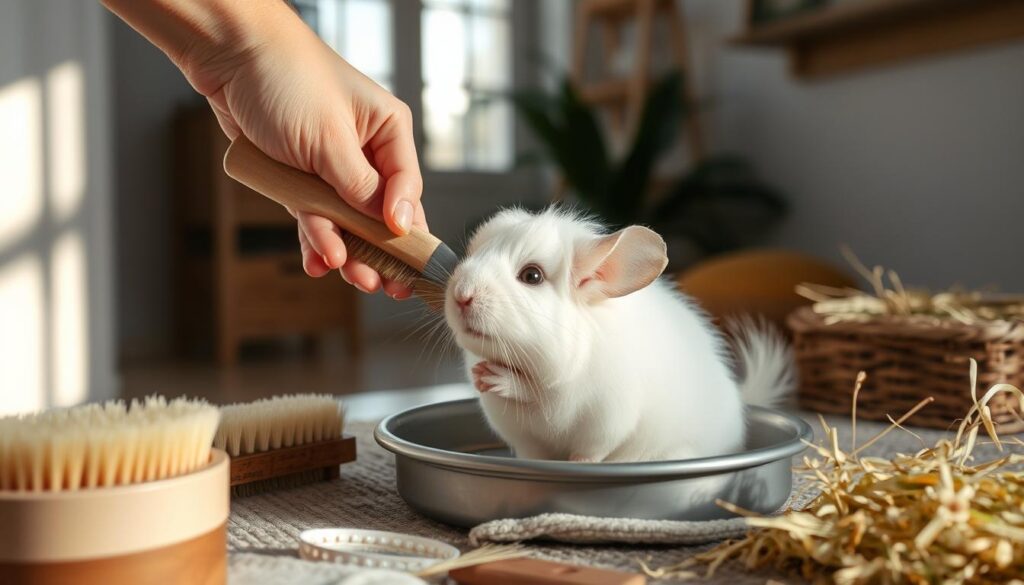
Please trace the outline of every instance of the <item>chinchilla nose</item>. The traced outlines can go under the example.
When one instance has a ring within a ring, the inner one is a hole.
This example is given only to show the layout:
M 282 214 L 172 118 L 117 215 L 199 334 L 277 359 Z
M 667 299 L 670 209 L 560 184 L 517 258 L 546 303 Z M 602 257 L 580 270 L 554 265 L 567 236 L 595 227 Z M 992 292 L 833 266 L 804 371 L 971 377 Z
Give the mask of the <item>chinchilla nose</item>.
M 455 297 L 455 301 L 459 308 L 461 312 L 465 312 L 471 304 L 473 300 L 473 296 L 465 293 L 458 293 Z
M 464 315 L 468 311 L 471 304 L 477 291 L 477 286 L 473 281 L 471 275 L 467 275 L 464 271 L 459 271 L 453 278 L 454 282 L 451 292 L 451 297 L 457 305 L 460 313 Z

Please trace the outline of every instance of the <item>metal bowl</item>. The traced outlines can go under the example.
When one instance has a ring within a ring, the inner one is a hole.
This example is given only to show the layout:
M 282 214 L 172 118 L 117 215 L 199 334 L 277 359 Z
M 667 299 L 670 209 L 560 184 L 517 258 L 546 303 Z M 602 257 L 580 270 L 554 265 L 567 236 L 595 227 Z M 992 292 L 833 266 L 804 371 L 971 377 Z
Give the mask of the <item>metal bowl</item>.
M 766 408 L 749 407 L 747 450 L 736 454 L 687 460 L 631 463 L 586 463 L 517 459 L 489 428 L 475 398 L 416 407 L 383 419 L 374 432 L 378 444 L 396 455 L 397 489 L 408 504 L 426 516 L 454 525 L 469 527 L 494 519 L 524 517 L 553 512 L 605 517 L 683 520 L 708 520 L 732 516 L 714 503 L 717 497 L 758 513 L 774 513 L 789 497 L 792 484 L 791 457 L 806 448 L 801 441 L 813 438 L 809 425 L 795 416 Z

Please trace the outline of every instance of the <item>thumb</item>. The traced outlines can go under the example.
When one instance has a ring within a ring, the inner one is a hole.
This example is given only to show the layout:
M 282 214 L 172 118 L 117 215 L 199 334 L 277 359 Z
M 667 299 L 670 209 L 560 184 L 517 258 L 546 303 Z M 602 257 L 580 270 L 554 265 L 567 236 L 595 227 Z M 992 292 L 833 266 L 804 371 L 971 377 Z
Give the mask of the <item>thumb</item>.
M 354 132 L 350 130 L 342 130 L 337 132 L 325 132 L 317 152 L 313 156 L 313 167 L 315 172 L 333 187 L 342 199 L 354 207 L 370 215 L 382 216 L 380 198 L 374 198 L 383 187 L 382 178 L 369 162 Z

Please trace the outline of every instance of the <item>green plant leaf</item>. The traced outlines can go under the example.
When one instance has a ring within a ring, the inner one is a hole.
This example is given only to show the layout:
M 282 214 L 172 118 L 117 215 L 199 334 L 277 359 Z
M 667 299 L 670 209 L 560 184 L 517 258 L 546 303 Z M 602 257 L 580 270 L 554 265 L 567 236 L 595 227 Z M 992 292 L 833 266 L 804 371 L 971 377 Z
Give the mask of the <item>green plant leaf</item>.
M 684 235 L 693 241 L 707 253 L 712 254 L 735 248 L 752 241 L 761 232 L 781 219 L 788 210 L 788 204 L 775 189 L 761 181 L 748 161 L 736 155 L 721 155 L 704 160 L 675 185 L 663 201 L 652 210 L 648 218 L 651 223 L 664 232 Z
M 581 202 L 597 215 L 615 227 L 644 221 L 666 235 L 688 238 L 707 253 L 716 253 L 753 242 L 758 233 L 776 223 L 789 210 L 786 201 L 776 190 L 761 180 L 748 160 L 735 154 L 723 154 L 707 158 L 692 168 L 656 206 L 646 206 L 645 201 L 656 164 L 679 134 L 684 108 L 682 97 L 683 77 L 676 72 L 660 80 L 648 94 L 631 145 L 623 159 L 617 163 L 610 160 L 602 130 L 593 107 L 584 102 L 566 77 L 556 92 L 539 89 L 515 91 L 511 97 L 521 119 L 537 140 L 539 152 L 519 155 L 518 164 L 534 162 L 539 154 L 557 166 L 565 181 Z
M 659 159 L 667 149 L 671 147 L 679 131 L 683 112 L 682 91 L 683 76 L 675 72 L 666 76 L 653 87 L 646 99 L 631 148 L 621 165 L 614 172 L 609 190 L 611 197 L 612 220 L 621 225 L 635 223 L 639 220 L 650 184 L 652 172 Z
M 603 134 L 593 109 L 582 101 L 569 79 L 565 79 L 562 84 L 560 100 L 565 127 L 566 142 L 563 157 L 566 163 L 563 169 L 570 184 L 576 191 L 578 196 L 600 212 L 609 205 L 607 199 L 611 168 Z
M 547 162 L 549 159 L 544 153 L 533 150 L 528 151 L 521 151 L 516 153 L 513 163 L 513 168 L 518 169 L 532 167 Z
M 603 139 L 595 115 L 581 100 L 567 79 L 557 94 L 550 94 L 540 90 L 522 90 L 511 93 L 511 98 L 520 115 L 552 162 L 556 164 L 572 190 L 589 205 L 598 210 L 602 210 L 608 184 L 609 162 Z
M 563 125 L 560 119 L 559 108 L 557 101 L 549 95 L 539 90 L 527 89 L 511 92 L 510 98 L 521 118 L 541 145 L 548 153 L 555 162 L 560 162 L 558 154 L 561 148 Z

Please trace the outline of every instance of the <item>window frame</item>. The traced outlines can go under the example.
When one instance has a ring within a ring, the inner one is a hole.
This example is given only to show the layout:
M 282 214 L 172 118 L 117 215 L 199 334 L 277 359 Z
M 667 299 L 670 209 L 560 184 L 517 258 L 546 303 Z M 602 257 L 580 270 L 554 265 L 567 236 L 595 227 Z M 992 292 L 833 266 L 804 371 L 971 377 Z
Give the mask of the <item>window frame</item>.
M 415 144 L 418 152 L 424 190 L 423 202 L 432 232 L 459 252 L 463 247 L 468 232 L 479 222 L 503 206 L 529 204 L 538 205 L 549 202 L 549 174 L 539 165 L 522 166 L 516 164 L 519 154 L 537 145 L 513 110 L 512 135 L 513 160 L 509 169 L 433 169 L 426 165 L 424 154 L 425 136 L 423 120 L 422 23 L 423 3 L 419 0 L 381 0 L 390 6 L 392 34 L 392 93 L 410 107 L 413 118 Z M 510 53 L 512 69 L 511 87 L 537 87 L 541 78 L 537 56 L 532 54 L 542 38 L 540 0 L 510 0 L 512 45 Z
M 510 168 L 502 170 L 460 169 L 434 169 L 427 166 L 423 157 L 425 142 L 422 95 L 424 87 L 422 71 L 422 17 L 423 3 L 419 0 L 390 0 L 392 5 L 394 72 L 395 95 L 409 106 L 413 114 L 415 138 L 425 183 L 436 183 L 447 186 L 463 183 L 488 189 L 497 188 L 502 192 L 508 189 L 523 187 L 525 183 L 536 189 L 538 173 L 533 169 L 517 168 L 515 164 L 516 155 L 523 150 L 522 146 L 529 143 L 529 137 L 513 111 L 512 146 L 513 160 Z M 510 0 L 512 45 L 510 53 L 512 69 L 511 87 L 533 86 L 539 77 L 528 56 L 528 47 L 535 47 L 538 39 L 536 0 Z

